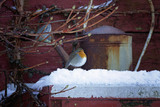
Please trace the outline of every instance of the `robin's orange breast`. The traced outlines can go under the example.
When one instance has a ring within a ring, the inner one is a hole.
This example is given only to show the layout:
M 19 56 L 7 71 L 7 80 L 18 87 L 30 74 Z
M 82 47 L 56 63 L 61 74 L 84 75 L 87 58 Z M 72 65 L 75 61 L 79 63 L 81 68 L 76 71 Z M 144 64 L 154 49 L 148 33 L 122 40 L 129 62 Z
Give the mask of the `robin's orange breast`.
M 78 53 L 81 58 L 85 58 L 86 56 L 86 55 L 83 50 L 79 51 Z

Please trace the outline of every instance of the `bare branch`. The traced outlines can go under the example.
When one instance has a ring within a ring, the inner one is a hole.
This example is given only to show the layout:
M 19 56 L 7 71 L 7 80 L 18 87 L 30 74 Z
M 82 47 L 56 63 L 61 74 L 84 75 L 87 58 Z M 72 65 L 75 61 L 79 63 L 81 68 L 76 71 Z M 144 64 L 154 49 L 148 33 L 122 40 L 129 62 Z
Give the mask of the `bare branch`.
M 154 30 L 155 22 L 155 15 L 154 11 L 155 13 L 154 6 L 152 0 L 148 0 L 151 10 L 151 17 L 152 17 L 150 29 L 148 36 L 142 51 L 137 63 L 136 67 L 135 68 L 134 72 L 138 72 L 137 71 L 141 62 L 143 56 L 146 50 L 152 36 Z
M 0 3 L 0 9 L 2 5 L 6 0 L 2 0 Z

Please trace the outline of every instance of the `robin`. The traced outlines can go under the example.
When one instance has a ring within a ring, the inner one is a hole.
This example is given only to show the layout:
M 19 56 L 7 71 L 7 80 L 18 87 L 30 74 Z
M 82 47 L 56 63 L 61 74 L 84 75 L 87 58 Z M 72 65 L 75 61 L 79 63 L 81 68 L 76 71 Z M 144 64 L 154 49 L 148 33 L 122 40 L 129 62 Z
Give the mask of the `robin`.
M 85 54 L 83 49 L 81 48 L 76 49 L 74 52 L 73 52 L 70 54 L 69 59 L 66 63 L 65 68 L 68 68 L 70 65 L 74 67 L 80 67 L 84 65 L 86 63 L 87 59 L 87 58 L 86 54 Z

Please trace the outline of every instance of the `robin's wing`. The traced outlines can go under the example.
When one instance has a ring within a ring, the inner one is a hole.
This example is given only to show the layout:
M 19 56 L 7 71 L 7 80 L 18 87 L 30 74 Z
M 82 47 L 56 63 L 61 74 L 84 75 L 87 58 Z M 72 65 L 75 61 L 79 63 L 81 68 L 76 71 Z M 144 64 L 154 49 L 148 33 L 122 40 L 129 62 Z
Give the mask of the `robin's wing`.
M 76 52 L 72 52 L 69 57 L 69 60 L 67 62 L 66 61 L 65 68 L 68 68 L 70 64 L 71 60 L 74 60 L 72 59 L 76 56 Z

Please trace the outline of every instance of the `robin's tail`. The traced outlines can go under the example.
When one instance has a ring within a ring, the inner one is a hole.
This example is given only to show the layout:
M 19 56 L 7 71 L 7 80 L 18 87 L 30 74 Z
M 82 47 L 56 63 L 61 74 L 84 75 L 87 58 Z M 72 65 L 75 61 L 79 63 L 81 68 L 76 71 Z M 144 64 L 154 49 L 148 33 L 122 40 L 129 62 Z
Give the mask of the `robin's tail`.
M 65 65 L 66 70 L 69 66 L 69 62 L 67 61 Z

